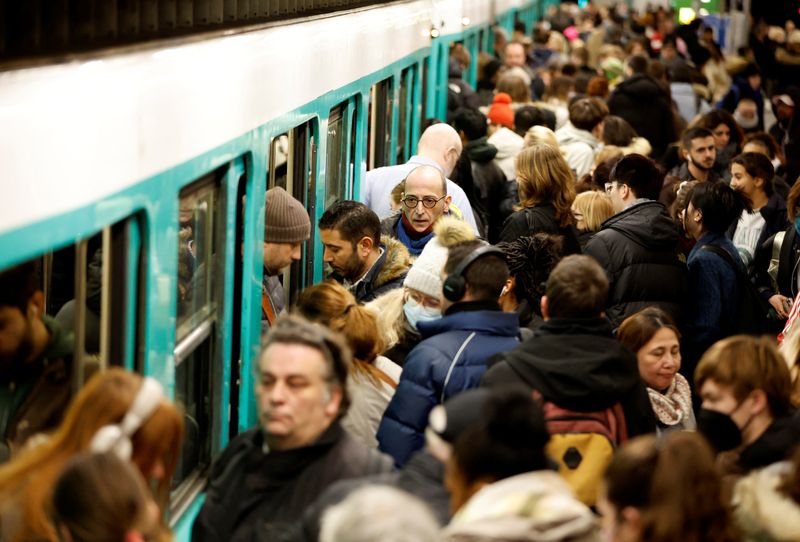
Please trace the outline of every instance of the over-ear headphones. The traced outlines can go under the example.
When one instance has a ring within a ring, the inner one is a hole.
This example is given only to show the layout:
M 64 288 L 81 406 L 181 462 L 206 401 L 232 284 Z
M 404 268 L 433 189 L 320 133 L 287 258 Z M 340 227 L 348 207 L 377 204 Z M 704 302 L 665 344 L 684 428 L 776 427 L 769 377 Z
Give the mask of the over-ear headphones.
M 108 425 L 100 428 L 93 438 L 90 444 L 90 450 L 95 453 L 102 453 L 111 452 L 124 460 L 128 460 L 132 457 L 133 447 L 131 440 L 132 435 L 152 416 L 163 398 L 163 390 L 161 384 L 153 378 L 145 377 L 138 392 L 125 415 L 119 424 Z
M 478 248 L 462 261 L 446 278 L 443 284 L 443 291 L 444 297 L 450 301 L 455 302 L 459 301 L 464 296 L 466 288 L 466 281 L 463 275 L 467 268 L 478 259 L 486 255 L 495 255 L 505 259 L 505 254 L 500 250 L 490 245 L 486 245 Z

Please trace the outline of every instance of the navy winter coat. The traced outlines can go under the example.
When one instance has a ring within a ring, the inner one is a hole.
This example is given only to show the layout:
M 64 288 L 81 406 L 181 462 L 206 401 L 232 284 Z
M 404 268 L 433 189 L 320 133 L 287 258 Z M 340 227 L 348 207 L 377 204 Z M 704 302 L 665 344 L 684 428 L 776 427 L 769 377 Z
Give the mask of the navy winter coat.
M 478 310 L 464 311 L 471 303 L 461 303 L 451 307 L 445 317 L 427 322 L 420 322 L 418 326 L 423 339 L 408 355 L 398 387 L 382 419 L 377 434 L 380 450 L 392 456 L 398 466 L 403 466 L 412 454 L 424 446 L 424 431 L 427 426 L 430 410 L 450 397 L 468 389 L 477 388 L 486 369 L 487 360 L 495 354 L 512 350 L 518 346 L 519 325 L 517 313 L 507 313 L 496 310 Z

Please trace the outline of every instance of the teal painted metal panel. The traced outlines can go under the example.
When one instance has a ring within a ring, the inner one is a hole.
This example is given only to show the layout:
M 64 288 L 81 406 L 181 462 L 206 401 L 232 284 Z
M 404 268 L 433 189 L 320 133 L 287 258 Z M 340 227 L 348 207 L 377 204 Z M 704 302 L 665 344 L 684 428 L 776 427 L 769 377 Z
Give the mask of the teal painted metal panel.
M 204 503 L 206 495 L 203 492 L 190 506 L 173 527 L 174 540 L 177 542 L 182 541 L 187 541 L 191 540 L 191 531 L 193 523 Z

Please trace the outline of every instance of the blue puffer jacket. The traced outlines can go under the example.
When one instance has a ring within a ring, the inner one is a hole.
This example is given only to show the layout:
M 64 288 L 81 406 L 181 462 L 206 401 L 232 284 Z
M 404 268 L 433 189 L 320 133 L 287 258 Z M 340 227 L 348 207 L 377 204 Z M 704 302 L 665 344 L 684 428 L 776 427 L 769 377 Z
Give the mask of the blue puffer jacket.
M 429 413 L 436 405 L 465 390 L 478 387 L 481 378 L 486 369 L 487 360 L 495 354 L 512 350 L 518 345 L 519 328 L 517 315 L 496 310 L 468 310 L 478 308 L 476 303 L 463 303 L 451 307 L 446 316 L 437 320 L 419 323 L 419 330 L 424 340 L 417 345 L 408 355 L 398 387 L 381 421 L 377 434 L 380 450 L 392 456 L 398 466 L 403 466 L 412 454 L 424 446 L 424 431 L 427 426 Z

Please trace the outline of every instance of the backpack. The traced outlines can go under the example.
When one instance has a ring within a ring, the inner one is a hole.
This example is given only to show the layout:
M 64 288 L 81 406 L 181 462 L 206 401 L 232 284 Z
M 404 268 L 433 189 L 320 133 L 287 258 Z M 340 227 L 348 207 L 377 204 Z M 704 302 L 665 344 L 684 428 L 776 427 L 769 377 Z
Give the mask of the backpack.
M 763 298 L 754 285 L 745 274 L 740 263 L 735 261 L 728 251 L 716 245 L 707 244 L 701 247 L 701 250 L 705 250 L 718 255 L 732 267 L 736 275 L 738 283 L 743 287 L 740 296 L 740 306 L 734 326 L 734 333 L 755 335 L 768 334 L 777 334 L 780 330 L 775 328 L 780 322 L 770 315 L 775 313 L 768 301 Z
M 599 487 L 606 469 L 617 447 L 628 439 L 627 427 L 622 406 L 618 403 L 602 411 L 592 412 L 580 412 L 562 408 L 551 402 L 542 399 L 539 394 L 539 399 L 542 403 L 545 421 L 551 438 L 545 449 L 547 456 L 558 464 L 559 473 L 568 483 L 579 500 L 588 506 L 595 506 L 597 499 Z

